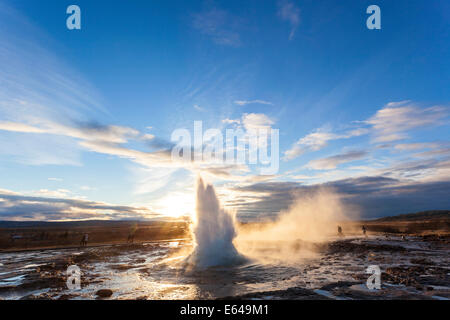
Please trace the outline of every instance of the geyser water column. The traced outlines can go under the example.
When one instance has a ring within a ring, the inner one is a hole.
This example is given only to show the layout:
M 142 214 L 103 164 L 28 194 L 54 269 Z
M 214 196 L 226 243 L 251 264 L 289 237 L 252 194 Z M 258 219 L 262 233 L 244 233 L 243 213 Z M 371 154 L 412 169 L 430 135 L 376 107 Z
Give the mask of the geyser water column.
M 197 220 L 194 228 L 195 248 L 192 254 L 188 258 L 188 263 L 197 268 L 205 268 L 215 266 L 236 264 L 245 260 L 237 251 L 233 243 L 236 233 L 233 215 L 221 208 L 220 203 L 217 197 L 213 185 L 205 185 L 203 181 L 200 177 L 197 183 L 197 191 L 196 214 Z

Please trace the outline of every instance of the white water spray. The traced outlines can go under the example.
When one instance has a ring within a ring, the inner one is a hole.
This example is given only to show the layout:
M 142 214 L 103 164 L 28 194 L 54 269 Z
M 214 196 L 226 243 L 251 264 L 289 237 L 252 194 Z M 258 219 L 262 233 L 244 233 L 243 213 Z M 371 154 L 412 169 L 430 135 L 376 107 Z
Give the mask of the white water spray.
M 197 197 L 196 212 L 197 220 L 193 230 L 196 244 L 194 251 L 188 258 L 188 263 L 198 268 L 205 268 L 215 266 L 236 264 L 245 260 L 237 251 L 232 241 L 236 236 L 234 216 L 220 207 L 220 203 L 217 197 L 213 186 L 204 184 L 203 180 L 199 177 L 197 188 Z

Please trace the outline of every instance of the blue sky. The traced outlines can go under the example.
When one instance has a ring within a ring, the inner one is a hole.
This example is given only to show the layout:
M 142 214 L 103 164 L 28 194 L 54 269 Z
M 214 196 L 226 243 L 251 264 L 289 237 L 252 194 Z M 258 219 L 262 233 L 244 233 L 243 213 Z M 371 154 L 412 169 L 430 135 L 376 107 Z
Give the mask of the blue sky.
M 359 206 L 363 215 L 369 217 L 431 209 L 448 209 L 450 205 L 450 128 L 449 124 L 450 80 L 450 4 L 446 1 L 164 1 L 33 1 L 16 0 L 0 2 L 0 219 L 50 220 L 100 218 L 112 219 L 175 216 L 192 212 L 195 177 L 200 173 L 216 185 L 225 205 L 236 210 L 243 219 L 273 215 L 289 206 L 295 193 L 325 185 L 335 188 L 346 201 Z M 280 130 L 280 170 L 273 176 L 261 176 L 252 168 L 223 168 L 219 174 L 205 163 L 202 169 L 173 165 L 166 154 L 171 145 L 171 133 L 178 128 L 192 129 L 195 120 L 202 120 L 205 128 L 247 127 L 256 123 Z M 66 8 L 75 3 L 81 8 L 82 30 L 68 30 Z M 375 3 L 381 8 L 381 30 L 368 30 L 366 8 Z

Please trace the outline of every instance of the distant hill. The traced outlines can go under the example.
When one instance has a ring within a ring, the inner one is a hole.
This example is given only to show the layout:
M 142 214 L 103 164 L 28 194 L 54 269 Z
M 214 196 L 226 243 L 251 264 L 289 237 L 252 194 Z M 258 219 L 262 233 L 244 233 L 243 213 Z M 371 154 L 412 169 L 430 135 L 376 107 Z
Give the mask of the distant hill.
M 54 222 L 38 221 L 0 221 L 0 229 L 29 228 L 59 228 L 94 227 L 120 227 L 136 223 L 142 226 L 150 226 L 173 222 L 180 222 L 174 219 L 167 219 L 165 220 L 139 221 L 129 220 L 97 220 L 75 221 Z
M 0 221 L 0 229 L 31 228 L 66 228 L 89 227 L 121 227 L 136 223 L 140 226 L 155 226 L 167 223 L 173 223 L 188 222 L 187 220 L 179 219 L 172 219 L 168 218 L 164 220 L 149 220 L 145 221 L 131 220 L 97 220 L 75 221 L 54 222 L 38 221 Z M 447 219 L 450 220 L 450 210 L 432 210 L 430 211 L 424 211 L 415 213 L 401 214 L 394 216 L 385 217 L 369 221 L 376 222 L 405 221 L 436 220 L 443 220 Z
M 100 220 L 89 220 L 87 221 L 71 221 L 57 222 L 35 221 L 0 221 L 0 228 L 22 228 L 45 227 L 61 227 L 65 226 L 70 227 L 95 226 L 103 226 L 122 225 L 125 223 L 131 223 L 129 222 L 120 221 Z
M 403 214 L 398 215 L 394 216 L 385 217 L 378 219 L 372 221 L 375 221 L 381 222 L 398 221 L 408 221 L 431 220 L 435 220 L 450 219 L 450 210 L 434 210 L 432 211 L 424 211 L 415 213 Z

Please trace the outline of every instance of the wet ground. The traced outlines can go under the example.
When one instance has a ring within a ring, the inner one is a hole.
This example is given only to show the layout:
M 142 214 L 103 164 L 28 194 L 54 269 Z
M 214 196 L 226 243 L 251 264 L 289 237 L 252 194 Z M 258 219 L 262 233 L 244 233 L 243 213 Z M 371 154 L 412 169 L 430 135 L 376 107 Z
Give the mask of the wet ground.
M 310 249 L 319 253 L 312 258 L 302 258 L 295 262 L 272 261 L 263 263 L 250 259 L 243 265 L 231 267 L 219 267 L 198 271 L 186 268 L 184 260 L 192 244 L 185 240 L 175 241 L 153 242 L 131 245 L 116 245 L 77 249 L 46 250 L 10 253 L 0 253 L 0 299 L 218 299 L 438 299 L 450 299 L 449 238 L 429 237 L 408 237 L 404 239 L 397 237 L 372 236 L 368 238 L 356 237 L 334 239 L 327 244 L 295 243 L 293 255 Z M 369 275 L 365 272 L 369 265 L 378 265 L 381 270 L 381 290 L 369 290 L 365 284 Z M 66 285 L 67 275 L 66 270 L 69 265 L 77 265 L 82 273 L 80 290 L 69 290 Z M 278 250 L 274 247 L 265 250 L 267 257 L 271 256 L 270 250 Z

